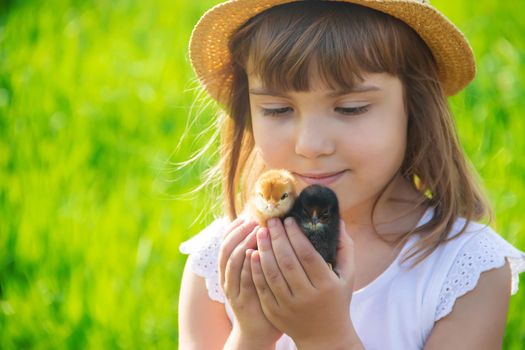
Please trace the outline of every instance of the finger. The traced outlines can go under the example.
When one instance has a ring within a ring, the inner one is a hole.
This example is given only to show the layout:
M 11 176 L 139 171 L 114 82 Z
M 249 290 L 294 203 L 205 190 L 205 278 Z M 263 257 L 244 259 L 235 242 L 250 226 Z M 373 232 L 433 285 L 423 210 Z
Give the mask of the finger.
M 332 273 L 321 255 L 316 251 L 314 247 L 292 217 L 285 218 L 285 227 L 291 244 L 299 261 L 311 283 L 315 287 L 319 287 L 325 280 L 329 279 Z
M 219 273 L 219 277 L 221 286 L 225 285 L 224 284 L 224 274 L 227 262 L 230 256 L 237 245 L 244 240 L 257 224 L 255 221 L 249 221 L 241 224 L 237 227 L 232 230 L 224 239 L 221 243 L 218 260 Z
M 344 280 L 348 281 L 353 278 L 355 274 L 354 245 L 353 241 L 350 236 L 350 235 L 346 233 L 345 225 L 343 220 L 340 220 L 340 233 L 339 240 L 336 253 L 336 265 L 334 269 L 340 277 Z
M 245 218 L 239 216 L 233 221 L 229 224 L 229 226 L 224 232 L 222 236 L 223 239 L 230 233 L 235 229 L 245 222 Z
M 299 291 L 312 286 L 312 285 L 299 261 L 291 244 L 288 238 L 287 233 L 279 219 L 271 219 L 268 222 L 272 248 L 277 264 L 292 292 Z
M 245 257 L 241 273 L 240 291 L 239 294 L 242 294 L 243 292 L 247 292 L 251 290 L 255 290 L 255 287 L 252 279 L 251 266 L 251 256 L 254 251 L 253 249 L 247 249 L 245 252 Z
M 257 234 L 258 254 L 260 257 L 261 266 L 267 283 L 277 300 L 289 297 L 292 295 L 287 283 L 280 270 L 274 255 L 271 244 L 268 229 L 266 228 L 259 229 Z
M 248 235 L 248 237 L 236 247 L 230 256 L 228 260 L 225 268 L 223 289 L 225 293 L 229 296 L 234 297 L 238 296 L 240 292 L 240 286 L 241 272 L 242 270 L 247 248 L 247 244 L 251 239 L 253 242 L 258 226 Z
M 258 295 L 262 307 L 264 312 L 270 308 L 278 306 L 278 303 L 269 286 L 267 282 L 262 269 L 260 258 L 259 251 L 254 251 L 251 256 L 251 269 L 252 279 Z

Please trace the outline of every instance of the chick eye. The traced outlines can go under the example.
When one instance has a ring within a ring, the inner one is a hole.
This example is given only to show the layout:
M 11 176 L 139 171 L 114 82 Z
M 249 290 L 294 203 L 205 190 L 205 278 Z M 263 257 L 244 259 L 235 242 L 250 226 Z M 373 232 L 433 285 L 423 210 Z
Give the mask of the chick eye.
M 283 200 L 287 198 L 288 197 L 288 193 L 284 193 L 281 198 L 281 200 Z

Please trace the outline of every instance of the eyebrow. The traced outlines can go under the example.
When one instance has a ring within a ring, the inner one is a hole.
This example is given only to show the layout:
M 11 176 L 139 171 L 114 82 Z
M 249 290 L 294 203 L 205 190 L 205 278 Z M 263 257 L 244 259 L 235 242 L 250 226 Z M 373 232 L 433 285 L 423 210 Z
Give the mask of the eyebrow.
M 360 85 L 354 87 L 350 89 L 330 92 L 325 95 L 325 97 L 330 97 L 332 98 L 341 96 L 352 93 L 362 93 L 372 91 L 378 91 L 382 90 L 379 87 L 371 85 Z M 259 95 L 281 97 L 289 97 L 285 93 L 271 90 L 263 88 L 255 88 L 249 90 L 250 94 L 255 95 Z

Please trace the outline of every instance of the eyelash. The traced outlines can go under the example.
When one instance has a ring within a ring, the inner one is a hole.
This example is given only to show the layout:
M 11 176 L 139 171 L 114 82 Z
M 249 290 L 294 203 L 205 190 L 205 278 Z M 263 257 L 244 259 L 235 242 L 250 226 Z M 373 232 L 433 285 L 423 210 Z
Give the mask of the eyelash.
M 370 105 L 366 105 L 364 106 L 348 108 L 336 108 L 336 110 L 343 110 L 342 114 L 347 115 L 358 115 L 367 112 Z M 268 116 L 273 116 L 285 114 L 286 112 L 287 111 L 291 109 L 290 107 L 283 107 L 285 108 L 272 109 L 268 109 L 262 108 L 263 115 Z

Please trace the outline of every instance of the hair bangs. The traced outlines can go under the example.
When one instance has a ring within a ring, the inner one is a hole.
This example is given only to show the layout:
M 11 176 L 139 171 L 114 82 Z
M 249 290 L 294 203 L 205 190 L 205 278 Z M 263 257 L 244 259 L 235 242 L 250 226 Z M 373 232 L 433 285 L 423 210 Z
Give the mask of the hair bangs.
M 304 4 L 300 2 L 290 3 L 274 7 L 254 17 L 246 26 L 254 28 L 244 62 L 239 62 L 248 74 L 253 74 L 260 77 L 264 87 L 277 91 L 312 91 L 312 80 L 319 81 L 331 90 L 350 90 L 363 80 L 363 73 L 387 73 L 398 76 L 403 64 L 396 38 L 400 26 L 390 23 L 398 20 L 375 10 L 353 4 L 329 1 Z

